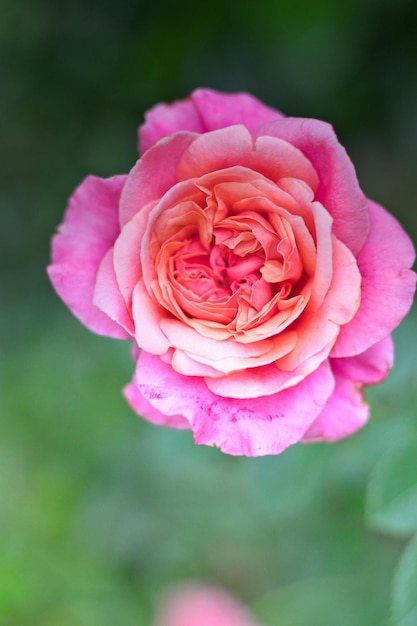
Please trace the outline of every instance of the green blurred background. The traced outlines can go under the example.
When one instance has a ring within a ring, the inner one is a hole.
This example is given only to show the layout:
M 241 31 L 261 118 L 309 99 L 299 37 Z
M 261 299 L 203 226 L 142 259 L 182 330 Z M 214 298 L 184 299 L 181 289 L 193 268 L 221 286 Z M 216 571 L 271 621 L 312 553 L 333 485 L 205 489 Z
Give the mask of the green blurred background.
M 287 114 L 324 119 L 332 123 L 354 161 L 363 190 L 397 216 L 417 241 L 417 3 L 413 0 L 304 0 L 291 3 L 214 0 L 204 3 L 169 1 L 0 0 L 1 249 L 0 496 L 0 625 L 5 626 L 113 626 L 150 625 L 153 608 L 166 584 L 191 577 L 227 587 L 249 605 L 267 626 L 382 626 L 388 618 L 390 581 L 405 539 L 391 538 L 366 526 L 364 515 L 366 485 L 377 459 L 417 435 L 416 349 L 417 317 L 412 314 L 396 334 L 397 365 L 387 382 L 367 394 L 373 407 L 371 424 L 353 438 L 333 445 L 296 446 L 278 457 L 252 459 L 227 457 L 214 449 L 194 446 L 190 433 L 157 428 L 137 418 L 126 405 L 119 391 L 133 373 L 127 344 L 93 336 L 74 319 L 54 294 L 45 276 L 50 237 L 61 219 L 69 194 L 87 173 L 104 176 L 127 172 L 136 160 L 136 130 L 145 110 L 157 102 L 182 98 L 199 85 L 226 91 L 247 90 Z

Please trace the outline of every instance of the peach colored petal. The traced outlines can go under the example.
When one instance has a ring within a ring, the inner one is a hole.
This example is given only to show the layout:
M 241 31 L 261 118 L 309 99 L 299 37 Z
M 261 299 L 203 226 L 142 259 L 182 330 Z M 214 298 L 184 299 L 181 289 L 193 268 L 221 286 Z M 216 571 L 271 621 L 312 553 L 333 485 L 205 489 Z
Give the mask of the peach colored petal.
M 174 370 L 180 374 L 187 376 L 200 377 L 223 377 L 224 375 L 222 372 L 208 365 L 199 362 L 190 356 L 185 352 L 181 350 L 173 350 L 173 352 L 170 363 Z
M 299 383 L 305 378 L 305 374 L 296 371 L 290 372 L 286 372 L 278 369 L 275 362 L 266 365 L 262 365 L 251 369 L 244 369 L 234 372 L 229 375 L 220 377 L 213 377 L 209 375 L 205 375 L 205 381 L 208 388 L 215 394 L 222 397 L 231 398 L 256 398 L 268 396 L 274 394 Z
M 171 343 L 161 328 L 164 317 L 169 314 L 156 303 L 149 295 L 142 279 L 140 279 L 134 288 L 132 299 L 132 316 L 134 321 L 136 340 L 140 348 L 154 354 L 162 355 L 168 351 L 171 346 Z
M 236 166 L 244 167 L 257 172 L 274 182 L 285 177 L 292 177 L 303 180 L 314 192 L 318 186 L 318 178 L 313 166 L 303 153 L 289 143 L 273 137 L 260 137 L 255 142 L 247 129 L 239 124 L 198 136 L 184 152 L 178 166 L 177 174 L 180 181 Z
M 256 358 L 261 356 L 272 348 L 273 344 L 272 340 L 266 339 L 260 342 L 253 342 L 246 344 L 233 341 L 218 341 L 209 337 L 203 336 L 191 327 L 176 319 L 167 317 L 162 319 L 160 324 L 163 331 L 173 346 L 190 354 L 206 356 L 212 361 L 220 360 L 230 358 Z
M 140 256 L 140 252 L 142 243 L 149 218 L 149 215 L 154 206 L 154 203 L 148 203 L 143 209 L 133 216 L 131 220 L 126 223 L 114 244 L 113 261 L 116 278 L 120 291 L 128 309 L 131 309 L 133 289 L 142 275 L 142 265 Z
M 322 350 L 324 346 L 328 347 L 328 354 L 340 331 L 340 326 L 347 323 L 352 319 L 359 307 L 361 278 L 355 259 L 347 247 L 339 241 L 333 237 L 333 271 L 332 282 L 325 299 L 320 308 L 314 312 L 305 311 L 290 329 L 297 331 L 298 337 L 297 344 L 293 351 L 279 360 L 278 364 L 281 369 L 288 371 L 292 371 L 302 363 Z
M 172 346 L 175 346 L 176 350 L 184 352 L 190 359 L 213 368 L 218 372 L 228 373 L 245 368 L 255 368 L 275 361 L 287 354 L 294 348 L 297 338 L 297 333 L 290 330 L 281 333 L 272 339 L 266 339 L 245 343 L 230 341 L 220 341 L 202 335 L 190 327 L 175 319 L 165 318 L 160 321 L 160 327 Z M 176 367 L 180 367 L 177 360 Z
M 319 202 L 315 202 L 312 204 L 315 226 L 316 249 L 315 260 L 315 271 L 311 286 L 311 296 L 307 305 L 307 311 L 316 311 L 322 304 L 327 294 L 333 278 L 333 239 L 331 234 L 333 221 L 330 215 Z
M 242 369 L 223 376 L 214 378 L 210 373 L 204 374 L 206 383 L 209 389 L 219 396 L 227 398 L 253 398 L 271 395 L 298 384 L 318 368 L 327 358 L 333 344 L 333 340 L 329 344 L 325 345 L 318 351 L 304 360 L 292 372 L 279 369 L 279 359 L 269 364 L 249 369 Z
M 412 304 L 416 282 L 416 274 L 410 270 L 415 258 L 415 252 L 411 241 L 395 218 L 374 202 L 369 201 L 371 221 L 371 227 L 368 238 L 357 260 L 362 276 L 362 298 L 360 308 L 351 322 L 342 328 L 340 335 L 331 354 L 336 357 L 353 356 L 363 352 L 392 332 L 409 310 Z
M 248 167 L 247 162 L 254 149 L 254 143 L 248 130 L 243 125 L 235 125 L 198 136 L 182 154 L 177 169 L 178 180 L 183 181 L 234 166 L 241 166 Z
M 71 197 L 62 223 L 52 241 L 52 263 L 47 269 L 50 280 L 58 294 L 76 317 L 91 330 L 99 334 L 122 339 L 129 338 L 127 332 L 93 304 L 93 296 L 98 268 L 104 256 L 113 245 L 119 233 L 118 212 L 120 195 L 126 180 L 126 176 L 117 176 L 107 179 L 89 176 L 80 185 Z
M 219 372 L 225 374 L 229 374 L 245 368 L 258 368 L 262 366 L 276 361 L 289 352 L 294 347 L 297 336 L 294 332 L 289 331 L 279 335 L 279 338 L 272 342 L 270 349 L 257 356 L 227 356 L 219 358 L 217 351 L 211 352 L 205 352 L 200 348 L 192 348 L 188 351 L 183 350 L 189 358 L 197 362 L 215 369 L 217 377 Z M 181 373 L 185 373 L 179 369 L 179 362 L 178 358 L 175 362 L 175 369 Z M 247 348 L 254 344 L 237 344 L 242 347 Z M 263 344 L 269 340 L 264 340 L 256 343 Z M 166 328 L 166 324 L 161 324 L 162 328 Z M 204 375 L 209 376 L 206 372 Z
M 293 146 L 299 149 L 312 164 L 319 177 L 320 183 L 315 198 L 327 209 L 334 219 L 334 232 L 337 238 L 347 245 L 354 254 L 358 253 L 364 245 L 369 229 L 368 209 L 366 199 L 359 186 L 354 168 L 344 148 L 339 142 L 331 125 L 318 120 L 298 118 L 284 118 L 267 123 L 257 130 L 256 137 L 268 135 L 283 139 Z
M 177 218 L 184 219 L 180 211 L 178 211 L 177 204 L 186 203 L 193 202 L 197 203 L 203 194 L 195 185 L 193 181 L 185 181 L 173 186 L 160 200 L 152 209 L 148 217 L 145 231 L 142 238 L 141 244 L 141 258 L 144 281 L 149 289 L 155 277 L 154 272 L 153 263 L 159 252 L 161 247 L 167 240 L 167 233 L 171 234 L 172 229 L 176 230 L 178 227 L 176 220 Z

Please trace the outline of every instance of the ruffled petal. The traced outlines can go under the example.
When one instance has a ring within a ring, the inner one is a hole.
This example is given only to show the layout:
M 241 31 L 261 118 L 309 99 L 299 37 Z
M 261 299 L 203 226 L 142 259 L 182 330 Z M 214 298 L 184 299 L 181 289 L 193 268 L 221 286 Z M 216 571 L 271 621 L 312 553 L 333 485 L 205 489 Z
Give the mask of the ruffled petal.
M 235 125 L 198 136 L 195 140 L 184 152 L 177 169 L 178 180 L 183 180 L 208 174 L 236 166 L 244 167 L 259 173 L 276 183 L 282 178 L 294 178 L 302 180 L 314 191 L 318 188 L 319 182 L 316 171 L 310 161 L 299 149 L 288 142 L 274 137 L 260 137 L 255 141 L 246 127 L 242 125 Z
M 135 381 L 141 393 L 155 409 L 166 415 L 182 415 L 187 418 L 193 430 L 196 443 L 217 446 L 224 452 L 234 455 L 256 456 L 270 454 L 277 454 L 301 439 L 303 435 L 322 410 L 333 391 L 334 385 L 333 375 L 327 362 L 323 364 L 313 373 L 296 386 L 267 397 L 241 400 L 218 397 L 209 390 L 202 379 L 183 376 L 175 372 L 170 365 L 164 363 L 156 356 L 142 352 L 138 360 Z
M 124 387 L 123 394 L 131 408 L 140 416 L 154 424 L 167 426 L 179 429 L 189 429 L 190 426 L 186 418 L 181 415 L 166 415 L 161 412 L 150 404 L 148 400 L 142 395 L 137 384 L 133 380 L 133 382 Z
M 166 317 L 160 321 L 160 327 L 172 346 L 180 351 L 184 351 L 191 359 L 214 368 L 220 372 L 227 373 L 247 367 L 256 367 L 276 360 L 283 355 L 288 353 L 294 346 L 297 338 L 296 334 L 290 331 L 281 333 L 278 337 L 245 344 L 233 341 L 220 341 L 203 336 L 192 328 L 177 320 Z
M 310 427 L 302 439 L 302 441 L 334 441 L 351 435 L 361 428 L 367 422 L 369 415 L 369 407 L 363 400 L 363 395 L 361 391 L 361 385 L 350 379 L 335 373 L 336 386 L 333 394 L 318 417 Z
M 412 304 L 416 285 L 416 274 L 408 269 L 414 263 L 415 253 L 411 241 L 395 218 L 379 205 L 370 201 L 371 228 L 366 243 L 357 260 L 362 277 L 362 295 L 360 307 L 354 318 L 343 327 L 331 355 L 335 357 L 353 356 L 361 353 L 390 334 L 408 312 Z
M 321 353 L 322 359 L 327 358 L 339 334 L 343 324 L 347 324 L 353 317 L 358 309 L 360 298 L 360 292 L 361 278 L 356 261 L 349 249 L 337 239 L 333 238 L 333 272 L 332 281 L 324 302 L 318 310 L 313 312 L 304 311 L 302 316 L 294 324 L 290 329 L 297 332 L 298 336 L 297 343 L 293 351 L 279 360 L 278 365 L 282 370 L 292 371 L 317 353 Z M 323 347 L 327 348 L 323 353 Z
M 63 222 L 52 240 L 52 263 L 47 269 L 49 277 L 57 293 L 78 319 L 92 331 L 102 335 L 123 339 L 129 336 L 121 326 L 111 319 L 93 303 L 93 297 L 98 269 L 103 258 L 114 243 L 120 231 L 118 220 L 119 199 L 127 177 L 122 175 L 106 179 L 90 176 L 84 180 L 71 197 Z
M 329 211 L 334 220 L 334 234 L 356 255 L 364 245 L 369 229 L 369 223 L 367 201 L 359 186 L 354 167 L 344 148 L 339 142 L 331 125 L 318 120 L 298 118 L 284 118 L 269 123 L 258 129 L 257 136 L 270 135 L 283 139 L 298 149 L 307 157 L 314 167 L 318 175 L 320 182 L 315 198 Z
M 142 279 L 134 286 L 132 301 L 132 316 L 135 324 L 136 340 L 139 347 L 154 354 L 161 355 L 165 354 L 172 345 L 160 326 L 168 313 L 151 298 L 148 293 Z
M 130 335 L 134 338 L 135 334 L 134 324 L 125 302 L 120 292 L 116 279 L 113 262 L 113 247 L 105 255 L 98 269 L 93 298 L 93 303 L 119 325 Z
M 283 117 L 281 113 L 265 105 L 252 95 L 245 93 L 240 93 L 226 94 L 208 89 L 199 89 L 192 92 L 191 99 L 203 123 L 205 132 L 222 128 L 235 124 L 243 124 L 250 132 L 254 132 L 258 127 L 272 120 Z
M 300 367 L 297 371 L 286 372 L 279 369 L 275 363 L 271 363 L 247 370 L 242 370 L 234 372 L 227 376 L 217 377 L 205 377 L 205 381 L 209 389 L 215 394 L 222 397 L 231 398 L 254 398 L 271 395 L 281 391 L 302 381 L 305 376 Z
M 158 104 L 149 110 L 145 115 L 145 122 L 139 129 L 139 153 L 143 153 L 161 138 L 179 131 L 189 131 L 203 133 L 236 124 L 243 124 L 252 132 L 261 125 L 269 121 L 282 117 L 281 113 L 265 105 L 251 95 L 244 93 L 226 94 L 217 92 L 210 89 L 198 89 L 193 92 L 190 98 L 168 104 Z
M 184 151 L 194 140 L 197 134 L 189 132 L 182 132 L 175 135 L 162 139 L 140 158 L 130 172 L 120 200 L 120 223 L 121 229 L 139 211 L 150 202 L 159 200 L 165 192 L 177 183 L 177 165 Z
M 393 365 L 394 359 L 394 343 L 390 335 L 367 350 L 363 353 L 353 357 L 331 359 L 332 367 L 334 371 L 343 375 L 355 381 L 365 384 L 376 384 L 381 382 L 388 374 Z
M 199 133 L 205 132 L 206 128 L 191 98 L 180 101 L 177 101 L 170 104 L 161 103 L 156 105 L 145 113 L 145 123 L 138 128 L 138 137 L 139 141 L 138 146 L 139 154 L 142 154 L 151 147 L 159 140 L 178 131 L 189 131 Z

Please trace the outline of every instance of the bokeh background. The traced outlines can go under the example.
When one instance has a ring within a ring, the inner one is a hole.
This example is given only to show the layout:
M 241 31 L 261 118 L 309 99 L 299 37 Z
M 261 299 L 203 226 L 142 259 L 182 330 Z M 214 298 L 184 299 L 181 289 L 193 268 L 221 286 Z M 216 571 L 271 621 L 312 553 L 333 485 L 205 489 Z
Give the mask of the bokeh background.
M 133 372 L 128 344 L 93 336 L 76 321 L 54 294 L 45 276 L 50 240 L 73 189 L 89 172 L 103 177 L 127 172 L 136 160 L 136 130 L 145 110 L 157 102 L 182 98 L 199 85 L 226 91 L 246 90 L 289 115 L 321 118 L 332 123 L 351 156 L 366 194 L 386 206 L 417 240 L 417 3 L 412 0 L 300 0 L 290 3 L 268 0 L 255 2 L 216 0 L 204 3 L 186 1 L 0 0 L 1 249 L 0 496 L 0 625 L 5 626 L 148 626 L 160 592 L 172 582 L 191 578 L 225 586 L 247 603 L 266 626 L 382 626 L 388 619 L 391 578 L 407 537 L 391 537 L 366 523 L 367 483 L 380 457 L 417 436 L 416 346 L 417 318 L 413 313 L 396 333 L 397 365 L 387 381 L 367 394 L 372 406 L 372 422 L 354 438 L 332 445 L 295 446 L 278 457 L 252 459 L 227 457 L 214 449 L 194 446 L 190 433 L 157 428 L 135 417 L 119 393 Z

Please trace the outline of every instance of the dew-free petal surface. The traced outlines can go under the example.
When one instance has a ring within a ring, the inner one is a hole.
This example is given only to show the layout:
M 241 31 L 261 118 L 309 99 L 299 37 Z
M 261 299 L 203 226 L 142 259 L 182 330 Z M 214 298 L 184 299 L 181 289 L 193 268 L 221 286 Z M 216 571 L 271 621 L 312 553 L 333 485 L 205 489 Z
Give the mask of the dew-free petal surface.
M 362 277 L 361 304 L 354 318 L 342 328 L 331 356 L 338 357 L 353 356 L 361 353 L 390 334 L 408 312 L 413 302 L 416 280 L 416 274 L 409 269 L 414 262 L 415 254 L 411 240 L 394 217 L 376 203 L 369 201 L 371 221 L 371 228 L 366 243 L 358 257 L 358 264 Z
M 127 177 L 121 175 L 106 179 L 90 176 L 83 181 L 71 197 L 63 221 L 52 241 L 52 261 L 47 270 L 50 279 L 56 291 L 75 316 L 88 328 L 94 332 L 116 338 L 128 338 L 127 332 L 93 304 L 93 296 L 98 268 L 104 256 L 113 245 L 119 233 L 118 211 L 120 196 Z
M 305 434 L 302 441 L 334 441 L 351 435 L 363 426 L 367 422 L 369 415 L 369 407 L 364 401 L 360 386 L 350 379 L 338 374 L 335 374 L 336 385 L 333 393 L 323 410 Z
M 190 423 L 196 443 L 217 446 L 224 452 L 234 455 L 254 456 L 280 453 L 286 448 L 299 440 L 324 407 L 334 388 L 334 378 L 329 366 L 325 363 L 295 387 L 267 397 L 240 400 L 218 397 L 209 390 L 202 379 L 183 376 L 175 372 L 171 367 L 156 356 L 143 352 L 139 356 L 134 380 L 143 396 L 149 401 L 151 405 L 166 415 L 184 415 Z
M 257 130 L 257 136 L 270 135 L 281 138 L 296 147 L 310 160 L 318 175 L 320 182 L 315 198 L 328 210 L 334 219 L 334 232 L 337 237 L 350 248 L 354 254 L 358 253 L 365 242 L 369 228 L 368 209 L 366 199 L 359 186 L 353 165 L 343 146 L 339 142 L 331 125 L 315 119 L 294 118 L 288 117 L 267 124 Z

